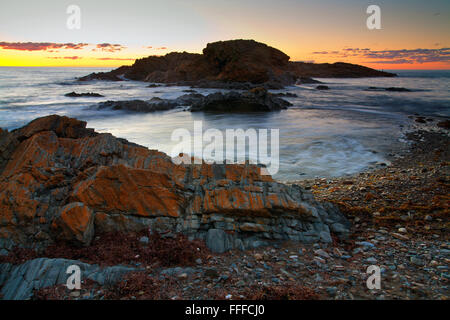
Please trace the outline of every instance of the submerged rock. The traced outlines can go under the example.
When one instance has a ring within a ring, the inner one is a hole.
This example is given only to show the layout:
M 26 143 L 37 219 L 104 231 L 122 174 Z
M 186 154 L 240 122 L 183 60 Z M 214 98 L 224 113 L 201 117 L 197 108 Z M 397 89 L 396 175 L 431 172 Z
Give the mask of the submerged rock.
M 289 98 L 298 97 L 298 95 L 294 93 L 288 92 L 284 93 L 274 93 L 273 96 L 280 97 L 287 97 Z
M 395 92 L 410 92 L 411 90 L 405 88 L 399 87 L 389 87 L 385 89 L 386 91 Z
M 82 93 L 71 92 L 64 95 L 67 97 L 104 97 L 103 95 L 96 93 L 91 92 L 83 93 Z
M 365 90 L 370 91 L 381 91 L 398 92 L 411 92 L 412 90 L 401 87 L 386 87 L 388 88 L 380 87 L 369 87 L 369 88 Z
M 59 116 L 49 116 L 34 120 L 26 126 L 11 132 L 1 131 L 0 147 L 6 151 L 0 170 L 0 250 L 10 251 L 16 246 L 42 248 L 61 239 L 77 245 L 88 246 L 96 234 L 104 232 L 148 230 L 161 233 L 184 233 L 191 238 L 206 239 L 212 250 L 223 251 L 232 248 L 252 248 L 275 241 L 289 240 L 308 242 L 331 242 L 330 231 L 340 237 L 348 237 L 349 223 L 336 207 L 327 203 L 318 203 L 310 192 L 297 185 L 286 185 L 275 181 L 268 175 L 263 175 L 260 167 L 255 165 L 207 164 L 175 164 L 166 154 L 130 143 L 106 133 L 100 134 L 86 128 L 86 122 Z
M 437 123 L 437 126 L 441 128 L 449 130 L 450 128 L 450 120 L 443 120 L 445 121 L 441 121 Z

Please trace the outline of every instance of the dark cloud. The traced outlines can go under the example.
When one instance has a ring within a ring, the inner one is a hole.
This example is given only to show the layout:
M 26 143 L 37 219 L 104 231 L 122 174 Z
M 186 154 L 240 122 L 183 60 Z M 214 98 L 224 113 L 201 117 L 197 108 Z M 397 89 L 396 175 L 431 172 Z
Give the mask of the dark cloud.
M 82 57 L 78 56 L 65 56 L 63 57 L 48 57 L 46 58 L 53 59 L 68 59 L 73 60 L 82 59 Z
M 57 49 L 70 49 L 75 50 L 82 49 L 86 47 L 92 45 L 87 43 L 63 43 L 41 42 L 0 42 L 0 49 L 12 50 L 31 51 L 37 51 L 58 52 Z M 95 49 L 91 49 L 93 51 L 116 52 L 128 48 L 120 44 L 101 43 L 95 45 Z
M 450 62 L 450 48 L 430 49 L 411 49 L 389 50 L 371 50 L 367 48 L 362 49 L 358 48 L 345 48 L 339 52 L 333 51 L 329 52 L 325 51 L 319 52 L 313 52 L 313 54 L 331 54 L 336 55 L 340 58 L 355 57 L 359 57 L 362 59 L 367 59 L 367 62 L 371 63 L 390 64 L 420 64 L 434 62 Z
M 40 42 L 0 42 L 0 48 L 3 49 L 10 50 L 33 51 L 53 51 L 55 49 L 76 49 L 74 50 L 82 49 L 89 45 L 85 43 L 62 43 Z
M 327 55 L 338 54 L 341 52 L 337 51 L 320 51 L 316 52 L 313 52 L 313 54 L 320 54 Z
M 98 44 L 97 43 L 96 48 L 102 51 L 109 52 L 115 52 L 120 51 L 124 49 L 126 49 L 126 47 L 119 44 L 101 43 L 103 44 Z M 94 50 L 95 52 L 95 49 Z

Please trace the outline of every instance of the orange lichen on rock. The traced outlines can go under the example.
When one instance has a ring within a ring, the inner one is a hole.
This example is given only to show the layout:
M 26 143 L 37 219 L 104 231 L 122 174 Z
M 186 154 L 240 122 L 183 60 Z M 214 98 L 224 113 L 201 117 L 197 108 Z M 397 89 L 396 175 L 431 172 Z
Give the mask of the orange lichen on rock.
M 143 216 L 169 216 L 176 217 L 180 215 L 183 202 L 179 195 L 177 195 L 175 186 L 168 176 L 147 170 L 130 168 L 122 165 L 107 167 L 100 167 L 92 179 L 86 180 L 75 186 L 75 190 L 71 197 L 75 201 L 80 201 L 97 210 L 105 212 L 129 214 Z
M 304 191 L 299 187 L 288 186 L 274 181 L 269 175 L 262 175 L 260 167 L 250 164 L 175 164 L 169 156 L 156 150 L 151 150 L 105 133 L 101 134 L 85 128 L 85 122 L 65 117 L 51 116 L 35 120 L 23 128 L 9 132 L 1 130 L 0 135 L 0 225 L 5 232 L 0 233 L 17 242 L 31 246 L 42 241 L 48 243 L 55 240 L 65 240 L 83 245 L 89 245 L 96 229 L 100 232 L 135 231 L 151 226 L 158 230 L 181 229 L 195 234 L 199 229 L 205 215 L 214 214 L 225 215 L 228 220 L 244 216 L 250 220 L 258 217 L 271 218 L 289 214 L 298 218 L 321 219 L 304 206 L 304 201 L 311 201 L 312 206 L 320 206 L 308 197 L 303 197 Z M 263 228 L 250 225 L 242 231 L 262 232 Z M 222 221 L 229 223 L 227 231 L 240 229 L 229 221 Z M 292 230 L 300 237 L 302 230 Z M 211 228 L 203 224 L 202 228 Z M 327 211 L 320 207 L 322 213 Z
M 60 216 L 55 219 L 52 224 L 52 228 L 57 232 L 57 238 L 64 240 L 71 240 L 75 239 L 79 242 L 85 245 L 90 244 L 94 234 L 94 216 L 90 208 L 83 203 L 75 202 L 64 206 L 61 210 Z

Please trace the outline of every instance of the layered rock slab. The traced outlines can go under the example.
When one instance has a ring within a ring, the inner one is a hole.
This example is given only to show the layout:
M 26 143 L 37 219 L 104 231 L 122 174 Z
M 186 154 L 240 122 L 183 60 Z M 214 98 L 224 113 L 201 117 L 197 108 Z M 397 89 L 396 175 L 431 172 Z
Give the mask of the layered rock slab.
M 83 279 L 90 279 L 97 282 L 101 285 L 110 285 L 120 280 L 124 274 L 140 269 L 123 266 L 114 266 L 101 268 L 97 265 L 88 264 L 77 260 L 59 259 L 37 258 L 18 265 L 13 265 L 8 263 L 0 264 L 0 292 L 4 300 L 25 300 L 30 299 L 33 295 L 33 291 L 49 287 L 56 285 L 65 284 L 71 274 L 66 273 L 68 268 L 74 265 L 79 267 Z
M 206 239 L 211 249 L 221 252 L 234 248 L 250 248 L 274 241 L 291 240 L 309 242 L 319 241 L 330 242 L 332 233 L 341 238 L 348 234 L 349 223 L 333 205 L 316 203 L 311 193 L 296 185 L 290 186 L 274 181 L 270 176 L 261 174 L 261 168 L 254 165 L 185 164 L 177 165 L 166 154 L 140 146 L 107 134 L 100 134 L 85 128 L 87 123 L 66 117 L 50 116 L 34 120 L 26 126 L 12 132 L 2 131 L 0 137 L 1 162 L 0 187 L 0 252 L 6 253 L 15 246 L 30 247 L 42 247 L 60 240 L 69 241 L 76 245 L 89 245 L 96 233 L 119 231 L 135 231 L 146 229 L 169 236 L 181 231 L 193 238 Z

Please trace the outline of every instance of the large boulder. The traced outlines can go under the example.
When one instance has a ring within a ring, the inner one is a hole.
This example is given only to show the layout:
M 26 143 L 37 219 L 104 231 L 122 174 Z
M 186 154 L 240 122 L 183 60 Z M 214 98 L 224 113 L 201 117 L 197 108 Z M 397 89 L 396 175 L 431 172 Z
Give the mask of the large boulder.
M 146 229 L 167 234 L 181 232 L 192 238 L 209 239 L 213 250 L 226 250 L 232 248 L 251 248 L 266 242 L 288 240 L 311 242 L 317 241 L 331 242 L 331 232 L 340 237 L 348 236 L 349 222 L 332 204 L 321 204 L 315 201 L 311 193 L 296 185 L 286 185 L 275 181 L 268 175 L 262 174 L 260 167 L 255 165 L 209 164 L 176 164 L 166 154 L 140 146 L 107 134 L 100 134 L 85 128 L 86 123 L 64 117 L 50 116 L 35 120 L 26 126 L 11 132 L 1 131 L 2 150 L 9 155 L 0 157 L 6 163 L 0 170 L 0 252 L 7 252 L 16 246 L 41 248 L 61 239 L 79 245 L 89 245 L 96 232 L 131 231 Z M 214 235 L 221 235 L 217 241 L 210 241 Z M 232 236 L 225 236 L 220 232 L 209 229 L 221 230 Z

